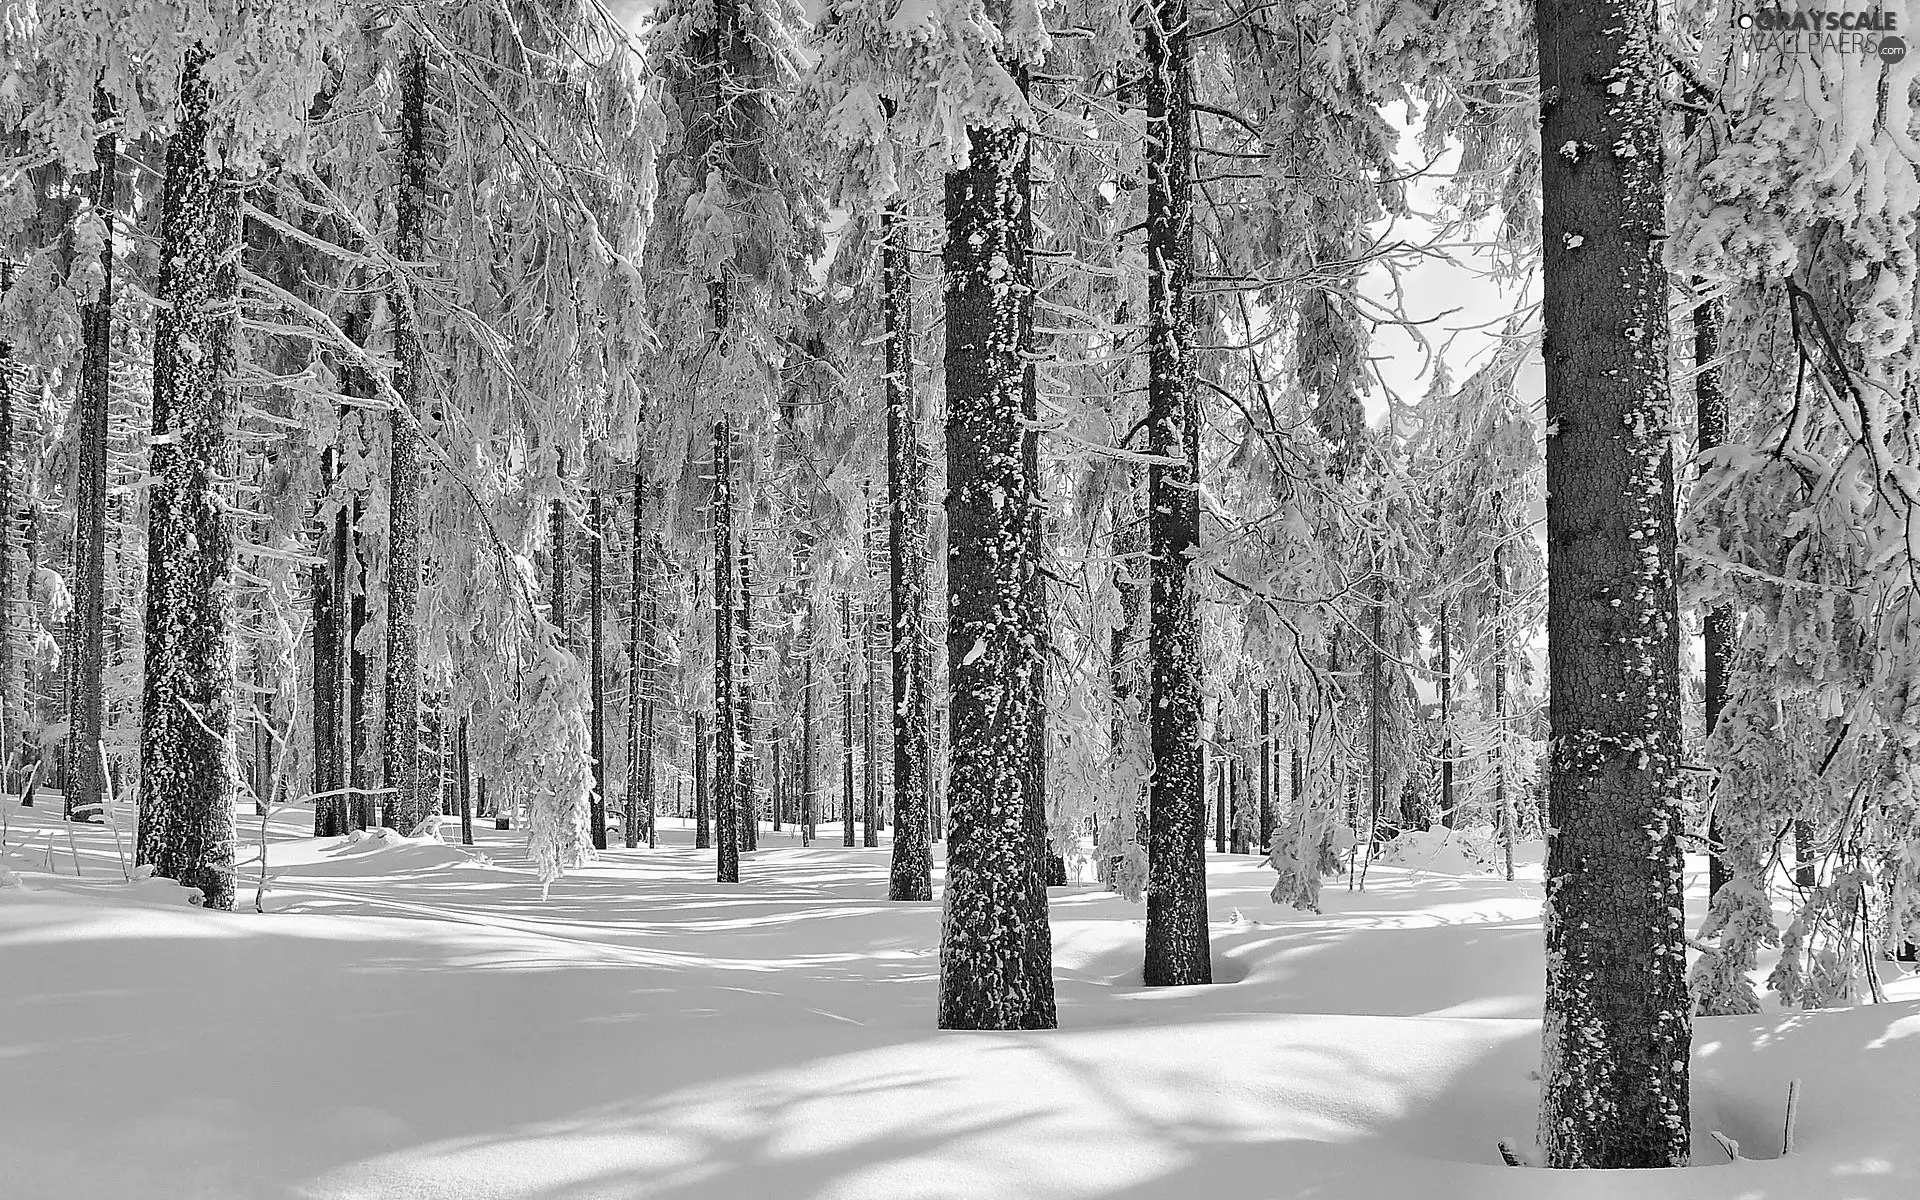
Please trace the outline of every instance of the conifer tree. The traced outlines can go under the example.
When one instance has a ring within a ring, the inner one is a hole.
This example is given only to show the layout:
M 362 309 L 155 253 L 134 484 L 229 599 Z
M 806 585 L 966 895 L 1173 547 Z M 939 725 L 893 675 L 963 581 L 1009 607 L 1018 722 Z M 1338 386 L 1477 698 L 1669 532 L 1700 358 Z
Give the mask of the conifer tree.
M 1643 0 L 1547 0 L 1535 10 L 1541 61 L 1544 351 L 1547 376 L 1547 518 L 1550 723 L 1553 746 L 1545 919 L 1548 971 L 1544 1020 L 1540 1138 L 1550 1167 L 1614 1168 L 1685 1165 L 1689 1150 L 1689 1026 L 1678 829 L 1681 809 L 1675 535 L 1668 432 L 1666 274 L 1662 258 L 1664 186 L 1660 54 L 1654 5 Z

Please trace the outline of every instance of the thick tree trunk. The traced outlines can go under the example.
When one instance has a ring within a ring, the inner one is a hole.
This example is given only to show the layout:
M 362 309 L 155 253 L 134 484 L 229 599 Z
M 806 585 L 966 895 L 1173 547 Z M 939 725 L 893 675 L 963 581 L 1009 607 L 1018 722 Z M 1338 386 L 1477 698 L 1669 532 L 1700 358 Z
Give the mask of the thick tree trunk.
M 714 430 L 714 511 L 713 580 L 715 624 L 715 744 L 714 793 L 717 882 L 736 883 L 739 879 L 739 704 L 735 671 L 737 582 L 733 532 L 732 436 L 728 421 L 720 420 Z M 715 299 L 721 328 L 725 328 L 725 307 L 723 301 Z
M 101 747 L 104 709 L 105 620 L 108 453 L 113 292 L 113 225 L 116 214 L 118 154 L 114 134 L 98 137 L 95 150 L 97 167 L 89 186 L 91 206 L 108 228 L 99 256 L 103 276 L 97 297 L 82 309 L 82 352 L 78 404 L 74 593 L 71 616 L 68 757 L 71 777 L 64 793 L 66 817 L 91 822 L 102 821 L 105 793 Z M 104 91 L 96 89 L 95 116 L 104 121 L 112 116 L 112 106 Z
M 929 539 L 925 466 L 922 460 L 912 372 L 911 279 L 904 214 L 890 208 L 882 216 L 882 299 L 885 330 L 889 520 L 893 753 L 892 790 L 893 832 L 889 900 L 922 901 L 931 900 L 930 837 L 931 742 L 926 615 Z
M 1149 876 L 1144 981 L 1148 986 L 1211 983 L 1204 844 L 1205 800 L 1199 721 L 1201 702 L 1198 617 L 1188 580 L 1189 560 L 1199 547 L 1198 414 L 1195 401 L 1191 302 L 1192 216 L 1191 56 L 1187 0 L 1154 0 L 1145 23 L 1149 328 L 1148 436 L 1150 452 L 1160 458 L 1149 469 L 1149 528 L 1151 572 L 1149 647 L 1151 678 L 1148 711 L 1154 764 L 1150 793 Z
M 1704 453 L 1724 445 L 1728 437 L 1728 406 L 1719 382 L 1718 319 L 1714 305 L 1702 303 L 1692 309 L 1697 431 L 1697 452 Z M 1735 645 L 1736 617 L 1730 604 L 1708 605 L 1703 620 L 1705 672 L 1703 738 L 1711 738 L 1727 701 Z M 1730 875 L 1721 847 L 1718 814 L 1709 820 L 1709 897 L 1718 892 Z
M 603 652 L 604 640 L 604 545 L 606 529 L 601 492 L 594 488 L 589 496 L 589 614 L 590 636 L 589 660 L 591 713 L 590 745 L 593 762 L 594 791 L 590 803 L 590 836 L 595 850 L 607 849 L 607 778 L 605 756 L 606 692 Z
M 1027 442 L 1035 435 L 1025 419 L 1032 329 L 1032 214 L 1028 203 L 1029 135 L 1017 128 L 973 128 L 970 165 L 945 178 L 947 234 L 943 257 L 946 286 L 948 615 L 948 793 L 950 833 L 943 927 L 938 1021 L 940 1028 L 985 1029 L 1050 1028 L 1057 1026 L 1045 892 L 1031 849 L 1032 788 L 1024 765 L 1038 683 L 1040 613 L 1034 611 L 1035 523 L 1041 520 Z
M 424 397 L 425 365 L 419 318 L 420 289 L 411 283 L 395 288 L 395 389 L 407 411 L 390 414 L 386 649 L 382 752 L 388 826 L 408 834 L 427 812 L 421 776 L 419 633 L 416 614 L 421 580 L 420 509 L 421 476 L 418 419 Z M 424 233 L 428 207 L 426 125 L 429 79 L 425 49 L 416 43 L 402 65 L 400 174 L 396 212 L 396 254 L 404 263 L 421 264 L 425 257 Z
M 167 170 L 161 198 L 160 307 L 155 327 L 148 539 L 145 676 L 141 746 L 142 783 L 137 857 L 161 875 L 199 889 L 207 908 L 230 909 L 233 901 L 235 766 L 233 694 L 234 676 L 231 499 L 220 491 L 237 396 L 234 334 L 239 244 L 238 191 L 209 164 L 208 87 L 198 72 L 206 56 L 196 49 L 182 69 L 179 119 L 167 145 Z
M 1543 310 L 1547 421 L 1547 527 L 1551 791 L 1545 922 L 1547 953 L 1540 1137 L 1549 1167 L 1627 1168 L 1681 1165 L 1688 1161 L 1690 1036 L 1679 829 L 1682 806 L 1674 511 L 1669 435 L 1667 280 L 1663 262 L 1662 65 L 1652 0 L 1541 0 L 1534 17 L 1542 54 Z

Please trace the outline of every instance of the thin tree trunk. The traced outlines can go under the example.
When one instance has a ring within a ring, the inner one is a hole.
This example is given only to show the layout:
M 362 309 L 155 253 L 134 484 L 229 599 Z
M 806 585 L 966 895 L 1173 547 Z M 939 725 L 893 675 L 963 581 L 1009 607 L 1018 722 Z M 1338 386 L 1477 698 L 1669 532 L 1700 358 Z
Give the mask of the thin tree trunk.
M 925 474 L 915 404 L 912 355 L 911 274 L 905 214 L 891 208 L 882 213 L 882 301 L 885 330 L 890 578 L 893 751 L 892 806 L 894 827 L 888 899 L 898 901 L 931 900 L 930 840 L 931 741 L 926 614 L 929 538 Z
M 710 830 L 711 826 L 708 781 L 706 721 L 704 714 L 696 712 L 693 718 L 694 815 L 696 828 L 695 849 L 711 849 Z
M 418 419 L 424 400 L 425 362 L 419 322 L 420 289 L 410 282 L 395 289 L 395 389 L 407 411 L 390 414 L 386 644 L 382 752 L 388 826 L 408 834 L 425 814 L 419 738 L 420 664 L 417 607 L 421 583 L 420 508 L 421 475 Z M 416 42 L 402 65 L 400 176 L 396 209 L 396 252 L 400 261 L 413 264 L 424 263 L 428 168 L 426 137 L 429 78 L 426 51 Z
M 1453 676 L 1450 637 L 1450 612 L 1447 603 L 1442 601 L 1438 618 L 1439 673 L 1438 683 L 1441 727 L 1440 758 L 1442 823 L 1446 829 L 1453 829 L 1456 825 L 1454 786 L 1454 754 L 1452 710 Z
M 861 629 L 862 697 L 863 826 L 862 846 L 878 848 L 878 788 L 874 712 L 876 676 L 874 671 L 872 623 L 868 616 L 872 601 L 870 588 L 863 592 Z M 863 489 L 868 502 L 865 506 L 867 518 L 863 523 L 863 551 L 866 564 L 870 569 L 873 562 L 873 519 L 869 485 Z
M 1215 798 L 1214 831 L 1214 849 L 1216 854 L 1224 854 L 1227 849 L 1228 805 L 1228 791 L 1227 770 L 1230 760 L 1224 753 L 1217 750 L 1212 755 L 1214 762 Z
M 239 236 L 239 192 L 210 165 L 209 88 L 199 73 L 207 54 L 196 48 L 183 66 L 177 123 L 167 145 L 167 170 L 161 198 L 161 236 L 152 403 L 145 665 L 141 751 L 142 780 L 137 857 L 161 875 L 200 890 L 205 906 L 232 908 L 236 789 L 233 698 L 232 503 L 220 490 L 237 395 L 234 332 Z
M 345 678 L 344 565 L 345 513 L 344 506 L 321 529 L 326 561 L 313 567 L 312 582 L 313 631 L 312 638 L 312 692 L 313 790 L 316 794 L 314 834 L 319 837 L 345 836 L 352 826 L 352 797 L 341 789 L 347 786 L 343 749 Z M 339 448 L 335 445 L 323 451 L 323 494 L 331 495 L 339 476 Z
M 1718 319 L 1714 305 L 1702 303 L 1692 309 L 1698 453 L 1704 453 L 1724 445 L 1728 437 L 1728 405 L 1720 387 L 1718 361 Z M 1705 673 L 1703 738 L 1711 738 L 1727 702 L 1733 658 L 1736 629 L 1735 613 L 1729 604 L 1708 605 L 1703 620 Z M 1716 810 L 1709 822 L 1709 897 L 1717 893 L 1730 875 L 1721 847 L 1720 821 Z M 1717 781 L 1710 786 L 1717 793 Z
M 1262 687 L 1259 700 L 1260 718 L 1259 819 L 1259 847 L 1262 853 L 1270 852 L 1276 822 L 1273 809 L 1272 774 L 1274 747 L 1272 732 L 1270 688 Z
M 736 622 L 736 564 L 733 535 L 732 436 L 728 421 L 720 420 L 714 429 L 714 542 L 713 549 L 715 632 L 715 745 L 714 790 L 717 882 L 736 883 L 739 879 L 739 702 L 735 676 Z M 723 331 L 727 308 L 717 286 L 715 304 Z
M 1150 793 L 1149 876 L 1144 981 L 1148 986 L 1211 983 L 1204 844 L 1205 800 L 1199 729 L 1201 694 L 1197 612 L 1188 581 L 1189 560 L 1198 548 L 1198 414 L 1195 399 L 1191 301 L 1187 293 L 1192 271 L 1192 212 L 1191 57 L 1187 0 L 1154 0 L 1145 24 L 1149 329 L 1148 440 L 1156 461 L 1149 469 L 1149 528 L 1151 567 L 1149 646 L 1151 677 L 1148 711 L 1154 764 Z
M 652 599 L 652 581 L 647 555 L 645 478 L 643 470 L 635 469 L 633 484 L 633 516 L 630 554 L 629 657 L 627 708 L 628 766 L 623 837 L 626 848 L 637 848 L 639 831 L 637 811 L 643 802 L 650 800 L 652 767 L 651 732 L 642 709 L 651 702 L 653 674 L 652 626 L 649 609 Z M 647 812 L 649 844 L 652 844 L 652 813 Z
M 96 170 L 90 182 L 90 204 L 108 228 L 99 253 L 102 276 L 98 296 L 82 309 L 82 349 L 78 411 L 74 594 L 70 619 L 72 666 L 68 693 L 69 715 L 68 757 L 72 776 L 63 794 L 67 819 L 101 822 L 105 796 L 101 745 L 104 712 L 105 618 L 108 453 L 113 293 L 113 225 L 116 217 L 118 156 L 115 136 L 109 132 L 95 140 Z M 104 90 L 96 87 L 94 116 L 103 122 L 113 116 L 113 107 Z
M 843 788 L 842 795 L 843 847 L 855 846 L 854 783 L 854 693 L 852 682 L 855 658 L 853 648 L 849 593 L 843 592 L 841 598 L 844 656 L 842 671 L 842 744 Z
M 606 526 L 601 493 L 596 487 L 589 495 L 589 609 L 590 639 L 589 658 L 591 713 L 590 747 L 593 760 L 593 793 L 590 806 L 591 840 L 596 851 L 607 849 L 607 777 L 605 757 L 606 697 L 604 659 L 604 549 Z
M 1037 567 L 1031 524 L 1041 517 L 1026 443 L 1034 434 L 1026 419 L 1032 324 L 1032 214 L 1028 203 L 1029 135 L 1017 128 L 973 128 L 969 165 L 946 176 L 946 307 L 948 608 L 948 801 L 950 826 L 938 1014 L 941 1029 L 1054 1028 L 1057 1022 L 1050 966 L 1051 942 L 1045 895 L 1031 849 L 1032 788 L 1023 764 L 1037 692 L 1040 639 L 1031 576 Z M 1015 67 L 1015 77 L 1024 89 L 1025 69 Z
M 1662 256 L 1665 189 L 1662 149 L 1664 66 L 1652 0 L 1542 0 L 1534 14 L 1541 55 L 1543 312 L 1547 428 L 1547 527 L 1551 804 L 1545 911 L 1546 963 L 1540 1135 L 1548 1167 L 1629 1168 L 1683 1165 L 1688 1161 L 1690 1032 L 1679 819 L 1682 809 L 1674 509 L 1669 433 L 1667 276 Z
M 811 650 L 811 613 L 809 605 L 808 624 L 808 652 L 803 664 L 802 729 L 801 762 L 800 760 L 802 809 L 801 818 L 803 847 L 808 846 L 816 835 L 815 822 L 816 809 L 814 787 L 814 674 Z
M 358 531 L 362 515 L 362 500 L 356 496 L 353 505 L 353 531 L 350 549 L 354 587 L 349 603 L 350 628 L 348 653 L 349 695 L 349 758 L 355 827 L 363 830 L 378 827 L 377 808 L 371 751 L 373 739 L 373 714 L 369 699 L 370 663 L 363 647 L 363 635 L 370 621 L 365 559 L 361 555 Z
M 758 850 L 759 799 L 759 752 L 756 740 L 756 711 L 753 663 L 755 644 L 754 599 L 752 556 L 751 502 L 742 505 L 739 515 L 740 530 L 738 555 L 740 586 L 738 617 L 740 648 L 737 673 L 742 751 L 740 768 L 741 826 L 741 850 Z
M 468 715 L 463 713 L 459 720 L 456 753 L 457 773 L 456 777 L 462 845 L 474 845 L 473 835 L 472 773 L 470 751 L 470 724 Z
M 1370 811 L 1368 834 L 1368 846 L 1377 847 L 1380 841 L 1380 823 L 1385 801 L 1385 786 L 1383 752 L 1384 698 L 1384 591 L 1377 575 L 1372 594 L 1368 681 Z
M 1517 814 L 1508 784 L 1506 708 L 1507 702 L 1508 646 L 1503 544 L 1496 539 L 1492 552 L 1491 616 L 1494 665 L 1494 738 L 1493 755 L 1495 788 L 1494 805 L 1500 829 L 1506 881 L 1515 879 L 1515 841 L 1517 837 Z M 1502 496 L 1496 491 L 1492 497 L 1494 527 L 1497 532 L 1503 528 Z

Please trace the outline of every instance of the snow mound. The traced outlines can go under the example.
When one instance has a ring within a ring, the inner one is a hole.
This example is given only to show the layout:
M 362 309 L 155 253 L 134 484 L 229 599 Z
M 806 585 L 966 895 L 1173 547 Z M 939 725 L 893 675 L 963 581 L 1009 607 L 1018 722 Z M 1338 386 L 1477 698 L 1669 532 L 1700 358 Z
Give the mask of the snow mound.
M 1378 861 L 1432 874 L 1471 876 L 1486 874 L 1490 868 L 1480 848 L 1456 830 L 1406 830 L 1382 846 L 1378 853 Z

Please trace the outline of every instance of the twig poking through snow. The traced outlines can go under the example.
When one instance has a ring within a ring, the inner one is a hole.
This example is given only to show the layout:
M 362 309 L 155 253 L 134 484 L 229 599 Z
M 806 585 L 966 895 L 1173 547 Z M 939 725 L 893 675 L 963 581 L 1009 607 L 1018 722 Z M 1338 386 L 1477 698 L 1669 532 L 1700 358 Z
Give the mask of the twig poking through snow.
M 1785 1113 L 1781 1157 L 1793 1155 L 1795 1148 L 1795 1129 L 1800 1086 L 1800 1082 L 1797 1078 L 1789 1081 Z

